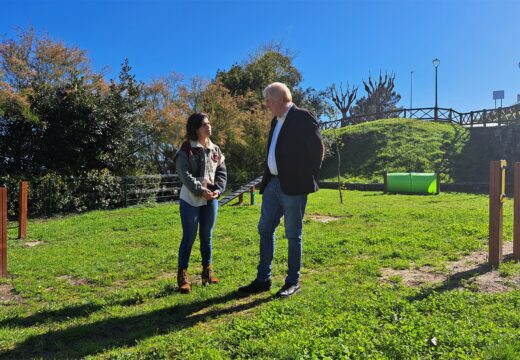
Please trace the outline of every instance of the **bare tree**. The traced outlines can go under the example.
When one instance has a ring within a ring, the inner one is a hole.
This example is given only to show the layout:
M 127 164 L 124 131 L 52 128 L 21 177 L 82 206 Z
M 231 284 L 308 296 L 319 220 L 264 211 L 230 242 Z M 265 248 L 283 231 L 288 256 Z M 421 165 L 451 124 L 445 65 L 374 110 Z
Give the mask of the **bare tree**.
M 357 93 L 358 87 L 352 87 L 352 89 L 348 83 L 345 91 L 341 82 L 340 84 L 339 93 L 335 84 L 333 83 L 328 89 L 327 96 L 341 113 L 341 127 L 348 125 L 349 121 L 347 115 L 356 97 Z M 340 203 L 343 204 L 342 186 L 341 177 L 341 163 L 340 150 L 342 146 L 342 141 L 336 133 L 336 129 L 333 129 L 334 146 L 336 151 L 337 165 L 337 176 L 338 188 L 340 199 Z
M 396 116 L 395 113 L 391 113 L 392 110 L 398 110 L 397 103 L 400 101 L 401 97 L 395 90 L 395 74 L 385 74 L 384 76 L 380 73 L 377 82 L 369 75 L 368 82 L 363 80 L 364 89 L 367 95 L 358 100 L 351 110 L 351 115 L 357 118 L 353 121 L 356 123 L 383 118 L 388 118 Z M 378 114 L 377 116 L 366 116 L 363 115 Z M 384 112 L 389 112 L 385 114 L 380 114 Z
M 328 90 L 328 96 L 341 113 L 341 126 L 344 126 L 348 124 L 347 115 L 357 95 L 358 86 L 350 88 L 350 86 L 348 83 L 345 91 L 344 92 L 342 82 L 340 85 L 339 94 L 335 84 L 333 83 Z

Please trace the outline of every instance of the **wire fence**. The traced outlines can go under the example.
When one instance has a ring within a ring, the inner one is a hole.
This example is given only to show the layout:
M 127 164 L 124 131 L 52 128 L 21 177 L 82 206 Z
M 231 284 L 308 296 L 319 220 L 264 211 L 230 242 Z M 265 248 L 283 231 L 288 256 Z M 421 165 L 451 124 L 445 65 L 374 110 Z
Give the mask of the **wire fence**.
M 153 203 L 175 202 L 179 200 L 180 191 L 182 184 L 177 174 L 159 174 L 119 177 L 105 174 L 101 176 L 75 176 L 60 176 L 55 174 L 47 176 L 29 179 L 28 208 L 29 217 L 47 217 L 59 214 L 77 213 L 97 209 L 111 209 Z M 2 178 L 0 183 L 8 188 L 8 214 L 11 228 L 17 219 L 19 210 L 19 185 L 20 179 L 8 178 Z M 257 172 L 228 173 L 227 191 L 223 195 L 231 193 L 252 179 L 263 173 Z

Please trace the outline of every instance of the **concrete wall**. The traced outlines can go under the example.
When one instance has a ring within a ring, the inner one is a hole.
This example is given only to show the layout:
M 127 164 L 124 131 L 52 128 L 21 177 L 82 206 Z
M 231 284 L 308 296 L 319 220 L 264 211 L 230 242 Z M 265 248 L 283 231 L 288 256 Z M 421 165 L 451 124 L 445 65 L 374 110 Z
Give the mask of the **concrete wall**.
M 489 183 L 489 162 L 492 160 L 499 160 L 504 159 L 508 161 L 507 176 L 508 183 L 513 181 L 513 165 L 515 161 L 520 162 L 520 125 L 510 125 L 506 126 L 481 128 L 471 128 L 469 132 L 469 137 L 466 145 L 459 156 L 454 160 L 454 178 L 455 182 L 474 182 Z

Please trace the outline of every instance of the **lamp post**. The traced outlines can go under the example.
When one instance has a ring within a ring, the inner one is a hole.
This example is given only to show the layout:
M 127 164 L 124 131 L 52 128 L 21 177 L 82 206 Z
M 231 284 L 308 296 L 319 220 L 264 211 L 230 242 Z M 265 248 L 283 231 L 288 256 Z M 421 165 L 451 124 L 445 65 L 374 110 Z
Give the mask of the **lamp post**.
M 520 104 L 520 94 L 517 94 L 517 103 Z M 520 63 L 519 61 L 518 66 L 520 69 Z
M 410 114 L 411 112 L 412 107 L 413 91 L 413 75 L 414 71 L 410 71 Z
M 434 58 L 432 62 L 435 68 L 435 100 L 434 117 L 434 121 L 438 121 L 438 95 L 437 78 L 438 80 L 437 73 L 437 69 L 440 63 L 440 61 L 438 58 Z

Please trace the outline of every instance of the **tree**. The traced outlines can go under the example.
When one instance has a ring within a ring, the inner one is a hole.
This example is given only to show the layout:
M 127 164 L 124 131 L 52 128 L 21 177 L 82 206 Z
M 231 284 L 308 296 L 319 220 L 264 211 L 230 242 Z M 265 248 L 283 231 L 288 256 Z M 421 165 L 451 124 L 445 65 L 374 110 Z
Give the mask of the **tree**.
M 126 59 L 120 71 L 118 81 L 111 80 L 108 93 L 94 91 L 82 78 L 76 78 L 70 83 L 41 92 L 35 97 L 33 105 L 39 118 L 37 125 L 39 132 L 39 138 L 34 144 L 34 162 L 44 171 L 52 170 L 64 174 L 78 174 L 89 170 L 106 168 L 117 174 L 127 174 L 135 171 L 139 164 L 138 150 L 142 148 L 147 130 L 142 121 L 142 84 L 135 81 L 134 76 L 130 74 L 131 69 Z
M 155 80 L 144 87 L 144 97 L 145 101 L 144 120 L 149 130 L 146 142 L 147 146 L 139 153 L 148 172 L 170 173 L 174 172 L 174 156 L 183 139 L 185 131 L 186 120 L 192 112 L 197 96 L 193 91 L 200 91 L 198 79 L 192 81 L 192 87 L 186 85 L 183 77 L 179 74 L 173 73 Z
M 118 81 L 105 82 L 100 75 L 91 71 L 84 51 L 57 43 L 44 36 L 38 38 L 32 30 L 23 33 L 16 39 L 9 39 L 0 43 L 0 140 L 1 165 L 0 175 L 27 176 L 40 175 L 51 170 L 63 174 L 76 175 L 92 169 L 106 168 L 115 173 L 122 174 L 136 171 L 140 164 L 138 153 L 149 130 L 142 121 L 143 115 L 142 84 L 135 80 L 127 61 L 122 66 Z
M 37 35 L 34 29 L 20 30 L 16 39 L 4 39 L 0 44 L 0 57 L 1 81 L 8 85 L 15 92 L 19 93 L 25 91 L 31 93 L 43 87 L 50 87 L 61 86 L 71 82 L 74 78 L 83 77 L 86 83 L 98 86 L 104 82 L 102 74 L 93 72 L 85 51 L 74 46 L 67 46 L 62 42 L 55 41 L 45 34 Z
M 377 84 L 369 75 L 368 82 L 363 81 L 365 92 L 366 90 L 367 95 L 358 100 L 355 105 L 351 110 L 351 115 L 359 118 L 354 118 L 352 122 L 356 123 L 381 118 L 389 118 L 395 116 L 393 113 L 381 114 L 382 112 L 386 112 L 394 110 L 398 110 L 397 103 L 400 101 L 401 97 L 395 90 L 395 74 L 387 74 L 383 77 L 381 73 L 380 73 Z M 370 115 L 372 114 L 379 114 L 375 116 L 363 116 L 366 115 Z
M 342 82 L 340 85 L 340 90 L 339 94 L 336 88 L 336 84 L 333 83 L 327 90 L 327 96 L 341 113 L 341 126 L 344 126 L 348 124 L 347 115 L 357 95 L 358 87 L 354 87 L 350 88 L 350 86 L 347 82 L 347 87 L 344 92 Z
M 270 44 L 260 49 L 248 60 L 243 64 L 234 64 L 229 71 L 218 70 L 216 80 L 221 82 L 230 91 L 232 95 L 238 95 L 245 96 L 248 92 L 252 92 L 258 100 L 262 101 L 262 92 L 265 87 L 271 83 L 276 81 L 285 83 L 291 89 L 296 89 L 302 79 L 302 75 L 293 65 L 294 56 L 284 49 L 278 44 Z
M 98 157 L 108 169 L 118 174 L 125 174 L 132 173 L 145 166 L 139 160 L 139 152 L 147 146 L 146 140 L 150 133 L 150 127 L 144 120 L 144 113 L 145 103 L 143 97 L 143 83 L 136 81 L 135 76 L 131 74 L 131 69 L 126 58 L 120 69 L 117 83 L 113 79 L 110 83 L 110 90 L 107 95 L 102 97 L 102 102 L 95 116 L 101 124 L 104 131 L 100 131 L 101 139 Z
M 319 119 L 324 116 L 328 116 L 330 112 L 327 102 L 327 95 L 326 91 L 319 91 L 311 87 L 307 87 L 305 90 L 299 87 L 292 91 L 293 100 L 297 105 L 310 111 Z

